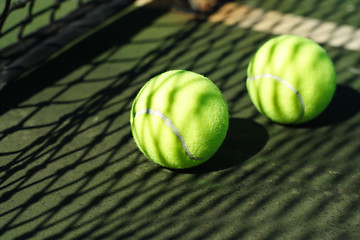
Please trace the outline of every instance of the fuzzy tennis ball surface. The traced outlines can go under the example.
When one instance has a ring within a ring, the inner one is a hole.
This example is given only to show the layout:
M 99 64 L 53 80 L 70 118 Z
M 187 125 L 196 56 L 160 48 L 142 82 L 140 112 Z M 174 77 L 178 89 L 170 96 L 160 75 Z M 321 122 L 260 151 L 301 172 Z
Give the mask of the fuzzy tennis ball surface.
M 332 62 L 324 49 L 319 45 L 311 40 L 302 37 L 291 35 L 282 35 L 269 40 L 259 48 L 248 65 L 246 86 L 250 97 L 257 110 L 275 122 L 283 124 L 297 124 L 309 121 L 321 114 L 327 107 L 333 97 L 336 87 L 336 73 Z
M 130 117 L 130 122 L 133 136 L 136 143 L 141 152 L 148 158 L 154 162 L 166 168 L 179 169 L 191 168 L 208 160 L 218 149 L 222 143 L 227 133 L 229 122 L 229 117 L 227 104 L 221 92 L 211 80 L 199 74 L 190 71 L 180 70 L 171 70 L 156 76 L 151 79 L 141 88 L 132 105 Z

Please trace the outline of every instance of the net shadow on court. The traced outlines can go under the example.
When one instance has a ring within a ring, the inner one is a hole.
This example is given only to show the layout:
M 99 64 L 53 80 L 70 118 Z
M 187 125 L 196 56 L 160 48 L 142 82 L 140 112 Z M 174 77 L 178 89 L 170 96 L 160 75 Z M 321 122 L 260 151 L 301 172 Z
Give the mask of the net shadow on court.
M 246 67 L 252 55 L 272 35 L 187 17 L 175 13 L 157 12 L 147 9 L 140 9 L 129 14 L 84 40 L 14 84 L 7 87 L 1 97 L 0 204 L 0 236 L 13 239 L 235 239 L 243 238 L 272 239 L 280 238 L 305 239 L 327 238 L 344 239 L 359 236 L 357 221 L 360 203 L 357 190 L 360 186 L 359 163 L 359 109 L 355 103 L 359 100 L 359 76 L 349 72 L 349 67 L 360 63 L 360 53 L 327 47 L 338 71 L 338 92 L 331 106 L 323 116 L 308 125 L 290 127 L 273 124 L 257 113 L 248 98 L 245 87 Z M 143 157 L 134 144 L 129 125 L 129 113 L 133 99 L 143 84 L 155 74 L 174 68 L 193 70 L 208 76 L 223 92 L 228 102 L 231 118 L 228 136 L 218 153 L 207 163 L 197 169 L 181 172 L 160 168 Z M 126 25 L 130 20 L 136 24 Z

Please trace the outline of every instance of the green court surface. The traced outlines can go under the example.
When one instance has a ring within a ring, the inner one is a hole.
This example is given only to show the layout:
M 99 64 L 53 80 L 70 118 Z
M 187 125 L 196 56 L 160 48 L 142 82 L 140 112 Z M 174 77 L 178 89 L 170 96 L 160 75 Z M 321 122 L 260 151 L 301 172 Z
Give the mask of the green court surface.
M 334 99 L 326 111 L 318 118 L 304 125 L 286 126 L 273 123 L 258 113 L 252 104 L 245 88 L 246 68 L 252 56 L 260 45 L 275 35 L 269 33 L 194 17 L 183 13 L 132 7 L 116 18 L 27 75 L 0 93 L 0 239 L 187 239 L 360 239 L 360 51 L 322 44 L 336 66 L 338 86 Z M 170 69 L 187 69 L 206 75 L 221 89 L 227 101 L 230 114 L 230 127 L 225 141 L 219 150 L 208 162 L 193 169 L 178 171 L 163 168 L 147 160 L 137 148 L 132 137 L 129 122 L 131 104 L 139 89 L 153 76 Z M 312 0 L 302 4 L 289 0 L 289 5 L 264 3 L 266 9 L 348 25 L 355 28 L 359 27 L 360 6 L 357 1 L 328 1 L 328 8 L 310 6 L 324 1 Z M 236 1 L 259 9 L 261 1 Z

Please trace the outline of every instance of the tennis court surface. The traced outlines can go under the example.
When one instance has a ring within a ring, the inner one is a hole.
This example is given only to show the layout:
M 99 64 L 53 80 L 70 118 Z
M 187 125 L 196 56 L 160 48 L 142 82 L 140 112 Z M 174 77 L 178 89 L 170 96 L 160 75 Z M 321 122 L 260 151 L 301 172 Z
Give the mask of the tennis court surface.
M 0 71 L 0 176 L 0 239 L 157 239 L 360 239 L 360 6 L 357 0 L 302 1 L 256 0 L 226 2 L 212 15 L 200 17 L 181 12 L 135 5 L 133 1 L 116 0 L 60 1 L 39 0 L 31 1 L 7 1 L 0 2 L 0 12 L 8 14 L 5 21 L 0 20 Z M 227 101 L 230 115 L 230 124 L 227 136 L 219 151 L 206 163 L 192 169 L 177 171 L 160 167 L 146 159 L 137 148 L 131 134 L 129 115 L 132 102 L 141 87 L 153 76 L 171 69 L 186 69 L 208 76 L 222 91 Z M 321 116 L 304 125 L 288 126 L 273 123 L 258 113 L 251 102 L 245 87 L 247 65 L 255 52 L 264 42 L 277 35 L 289 33 L 309 37 L 320 43 L 327 51 L 334 63 L 337 73 L 337 89 L 331 104 Z

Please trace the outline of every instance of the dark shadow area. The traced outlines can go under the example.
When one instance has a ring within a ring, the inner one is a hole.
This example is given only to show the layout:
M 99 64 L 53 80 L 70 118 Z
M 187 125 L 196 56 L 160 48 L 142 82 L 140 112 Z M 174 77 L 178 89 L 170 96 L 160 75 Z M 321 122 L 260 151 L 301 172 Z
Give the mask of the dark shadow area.
M 266 144 L 269 138 L 267 131 L 262 125 L 250 120 L 237 118 L 231 118 L 229 122 L 229 127 L 227 135 L 223 143 L 217 152 L 206 162 L 193 168 L 184 170 L 177 170 L 174 172 L 195 173 L 196 174 L 222 170 L 240 165 L 261 151 Z
M 360 93 L 354 89 L 348 86 L 339 84 L 338 83 L 336 91 L 332 100 L 329 105 L 322 114 L 321 114 L 316 118 L 312 120 L 307 123 L 301 124 L 295 127 L 301 128 L 305 127 L 306 128 L 315 128 L 322 127 L 335 124 L 340 124 L 345 121 L 351 118 L 360 112 Z
M 8 65 L 24 55 L 32 49 L 37 47 L 38 45 L 42 45 L 45 40 L 54 36 L 60 33 L 66 29 L 67 33 L 73 26 L 74 22 L 87 19 L 87 23 L 83 25 L 82 29 L 78 29 L 77 34 L 73 34 L 73 37 L 79 36 L 84 32 L 80 31 L 93 28 L 100 23 L 92 20 L 90 23 L 91 18 L 87 18 L 93 11 L 103 7 L 105 1 L 89 1 L 86 3 L 78 2 L 77 8 L 61 19 L 54 19 L 61 6 L 62 8 L 62 2 L 57 2 L 53 3 L 46 8 L 36 11 L 34 8 L 34 3 L 29 1 L 23 1 L 22 3 L 11 0 L 6 0 L 8 6 L 1 15 L 0 20 L 0 38 L 3 39 L 13 32 L 17 32 L 18 41 L 0 50 L 0 67 L 8 66 Z M 116 12 L 121 11 L 124 7 L 129 6 L 131 2 L 127 0 L 123 0 L 123 4 L 112 5 L 112 11 L 103 11 L 100 17 L 98 14 L 97 19 L 100 21 L 110 17 Z M 9 17 L 24 9 L 28 9 L 28 16 L 23 19 L 18 19 L 18 23 L 7 30 L 1 29 L 3 23 L 15 24 L 8 21 L 15 20 Z M 44 20 L 43 26 L 41 26 L 34 32 L 24 36 L 24 32 L 27 27 L 32 26 L 33 22 L 39 20 L 37 19 L 44 16 L 42 15 L 49 15 L 49 21 L 48 25 Z M 59 47 L 67 42 L 58 42 Z
M 82 66 L 90 60 L 114 46 L 120 46 L 127 43 L 132 37 L 141 30 L 152 24 L 152 22 L 168 11 L 164 9 L 157 10 L 143 7 L 136 9 L 113 23 L 98 31 L 84 40 L 76 44 L 56 58 L 42 65 L 40 70 L 33 73 L 15 82 L 9 84 L 1 91 L 0 98 L 0 114 L 2 114 L 46 87 L 50 86 L 60 79 L 76 69 Z M 47 69 L 46 73 L 41 69 Z
M 54 2 L 52 5 L 42 5 L 38 2 L 32 1 L 17 2 L 8 0 L 11 4 L 10 10 L 2 15 L 4 22 L 14 21 L 15 25 L 5 31 L 0 33 L 0 37 L 5 43 L 12 38 L 17 31 L 17 41 L 10 46 L 0 50 L 0 90 L 10 82 L 14 82 L 29 71 L 39 67 L 39 65 L 49 60 L 52 56 L 57 55 L 74 41 L 99 26 L 104 22 L 121 12 L 133 2 L 132 0 L 94 1 L 89 1 L 86 3 L 78 1 L 75 10 L 71 8 L 71 4 L 63 1 Z M 27 11 L 29 14 L 21 19 L 21 14 L 15 14 L 21 12 Z M 29 28 L 35 28 L 34 32 L 26 33 Z M 49 23 L 45 20 L 47 16 Z M 58 19 L 59 15 L 63 17 Z M 46 8 L 41 9 L 41 6 Z

